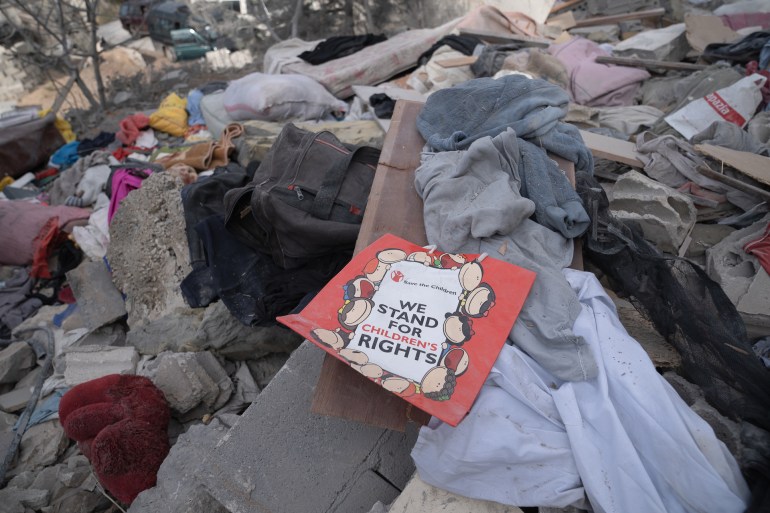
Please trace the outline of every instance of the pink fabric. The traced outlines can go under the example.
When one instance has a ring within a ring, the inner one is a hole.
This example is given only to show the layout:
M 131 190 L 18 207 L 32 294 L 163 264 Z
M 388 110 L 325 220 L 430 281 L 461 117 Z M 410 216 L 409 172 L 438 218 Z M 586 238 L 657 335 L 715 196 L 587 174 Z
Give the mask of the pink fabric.
M 584 38 L 576 37 L 569 41 L 558 45 L 551 45 L 548 50 L 550 54 L 557 58 L 567 69 L 570 79 L 570 94 L 575 102 L 582 105 L 598 107 L 603 106 L 626 106 L 633 105 L 635 95 L 642 82 L 650 78 L 650 74 L 645 70 L 627 67 L 595 63 L 596 56 L 610 56 L 597 44 Z
M 720 16 L 723 23 L 733 30 L 739 30 L 748 27 L 762 27 L 762 29 L 770 28 L 770 12 L 760 12 L 756 13 L 743 13 L 724 15 Z
M 41 232 L 49 221 L 53 218 L 58 218 L 57 228 L 66 230 L 74 223 L 80 221 L 86 224 L 90 214 L 90 210 L 66 206 L 52 206 L 20 200 L 0 201 L 0 256 L 0 265 L 28 265 L 32 263 L 35 250 L 35 239 L 42 236 Z
M 122 142 L 125 145 L 129 146 L 134 144 L 141 130 L 149 126 L 149 117 L 142 113 L 136 113 L 138 114 L 129 115 L 120 122 L 120 131 L 116 133 L 116 138 Z
M 145 178 L 138 176 L 130 170 L 124 169 L 117 169 L 113 175 L 112 182 L 112 193 L 109 206 L 108 215 L 108 222 L 110 224 L 123 199 L 132 191 L 140 188 Z M 152 169 L 147 169 L 143 171 L 148 175 L 152 173 Z

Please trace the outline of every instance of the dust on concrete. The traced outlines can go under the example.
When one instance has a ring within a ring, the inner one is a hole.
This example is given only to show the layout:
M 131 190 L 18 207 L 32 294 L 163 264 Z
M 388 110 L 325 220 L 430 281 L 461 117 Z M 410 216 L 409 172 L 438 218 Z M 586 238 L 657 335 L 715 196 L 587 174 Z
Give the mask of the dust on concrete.
M 113 271 L 113 280 L 118 288 L 125 293 L 129 325 L 132 329 L 159 318 L 169 311 L 178 308 L 188 308 L 180 292 L 180 283 L 191 270 L 180 191 L 183 185 L 181 181 L 165 173 L 155 173 L 145 180 L 141 188 L 128 195 L 123 201 L 110 226 L 111 241 L 107 256 Z

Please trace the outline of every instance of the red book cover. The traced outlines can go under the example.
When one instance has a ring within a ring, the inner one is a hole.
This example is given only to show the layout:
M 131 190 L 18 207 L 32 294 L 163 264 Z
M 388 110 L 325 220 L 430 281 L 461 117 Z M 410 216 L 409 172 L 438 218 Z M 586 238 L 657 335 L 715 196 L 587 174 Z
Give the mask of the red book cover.
M 301 313 L 279 317 L 279 321 L 388 390 L 399 395 L 419 408 L 453 426 L 457 425 L 469 411 L 508 336 L 535 279 L 535 273 L 486 255 L 443 253 L 435 249 L 421 247 L 388 233 L 363 250 L 317 294 Z

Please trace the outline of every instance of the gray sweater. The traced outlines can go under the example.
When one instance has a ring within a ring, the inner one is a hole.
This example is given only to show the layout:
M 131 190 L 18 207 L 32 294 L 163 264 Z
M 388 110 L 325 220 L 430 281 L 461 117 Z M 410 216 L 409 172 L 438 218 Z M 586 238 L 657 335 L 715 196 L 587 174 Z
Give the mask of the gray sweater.
M 472 143 L 467 151 L 446 151 L 438 153 L 424 153 L 421 166 L 416 171 L 415 186 L 424 203 L 424 218 L 428 242 L 447 252 L 487 253 L 491 256 L 536 272 L 536 280 L 508 339 L 526 352 L 546 369 L 561 379 L 575 381 L 593 378 L 597 373 L 596 362 L 584 340 L 573 333 L 572 327 L 580 309 L 579 300 L 560 271 L 569 265 L 573 254 L 572 241 L 529 219 L 535 209 L 534 203 L 520 194 L 522 157 L 521 142 L 510 129 L 494 137 L 483 137 Z

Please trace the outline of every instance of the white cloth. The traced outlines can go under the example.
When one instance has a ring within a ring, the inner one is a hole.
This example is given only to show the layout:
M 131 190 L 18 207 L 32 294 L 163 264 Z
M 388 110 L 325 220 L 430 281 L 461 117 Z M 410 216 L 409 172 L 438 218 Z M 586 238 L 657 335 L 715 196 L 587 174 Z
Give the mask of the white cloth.
M 648 513 L 709 512 L 743 512 L 750 494 L 734 459 L 707 423 L 692 411 L 655 369 L 642 347 L 626 333 L 611 302 L 594 275 L 569 269 L 563 272 L 580 299 L 582 309 L 573 330 L 591 345 L 600 367 L 597 379 L 579 382 L 559 382 L 516 347 L 505 346 L 468 417 L 455 429 L 434 419 L 422 430 L 412 454 L 421 478 L 430 484 L 466 496 L 520 506 L 582 506 L 584 493 L 596 512 L 643 512 Z

